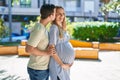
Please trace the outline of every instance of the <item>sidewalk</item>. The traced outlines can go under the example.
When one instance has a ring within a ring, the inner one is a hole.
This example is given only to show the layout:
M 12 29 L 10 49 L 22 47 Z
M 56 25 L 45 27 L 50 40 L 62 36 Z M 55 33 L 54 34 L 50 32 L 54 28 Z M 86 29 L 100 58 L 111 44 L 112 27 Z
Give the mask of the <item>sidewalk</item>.
M 120 78 L 120 51 L 100 51 L 99 54 L 99 60 L 92 60 L 80 59 L 76 59 L 73 66 L 72 65 L 71 72 L 71 80 L 119 80 Z M 8 56 L 0 56 L 0 80 L 4 80 L 2 79 L 6 78 L 6 80 L 29 80 L 28 77 L 28 75 L 26 69 L 27 64 L 28 60 L 28 58 L 24 57 L 19 57 L 16 55 L 10 55 Z M 7 72 L 4 72 L 5 71 Z

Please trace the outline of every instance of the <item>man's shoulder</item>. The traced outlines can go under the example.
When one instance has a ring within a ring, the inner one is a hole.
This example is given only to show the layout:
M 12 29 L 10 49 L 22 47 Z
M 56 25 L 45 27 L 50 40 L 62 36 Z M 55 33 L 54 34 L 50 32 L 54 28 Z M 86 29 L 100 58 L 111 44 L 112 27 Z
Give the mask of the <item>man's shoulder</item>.
M 41 24 L 41 23 L 36 22 L 34 28 L 36 30 L 43 30 L 44 28 Z

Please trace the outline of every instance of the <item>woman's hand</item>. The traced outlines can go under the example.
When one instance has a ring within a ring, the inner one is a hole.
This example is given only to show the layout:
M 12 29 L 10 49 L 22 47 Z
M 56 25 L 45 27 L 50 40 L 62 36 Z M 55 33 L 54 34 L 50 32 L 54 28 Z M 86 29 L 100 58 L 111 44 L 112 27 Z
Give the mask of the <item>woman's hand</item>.
M 66 20 L 65 17 L 62 23 L 62 26 L 63 30 L 67 31 L 66 30 Z
M 61 67 L 66 70 L 70 69 L 70 64 L 62 64 Z

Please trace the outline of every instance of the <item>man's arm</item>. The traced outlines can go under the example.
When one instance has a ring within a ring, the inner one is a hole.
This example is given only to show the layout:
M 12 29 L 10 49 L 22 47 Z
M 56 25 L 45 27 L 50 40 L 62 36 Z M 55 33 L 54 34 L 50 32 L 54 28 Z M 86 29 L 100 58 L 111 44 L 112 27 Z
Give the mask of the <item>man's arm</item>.
M 31 46 L 27 44 L 25 49 L 27 53 L 28 53 L 38 56 L 51 55 L 49 53 L 51 52 L 48 50 L 39 50 L 38 48 Z

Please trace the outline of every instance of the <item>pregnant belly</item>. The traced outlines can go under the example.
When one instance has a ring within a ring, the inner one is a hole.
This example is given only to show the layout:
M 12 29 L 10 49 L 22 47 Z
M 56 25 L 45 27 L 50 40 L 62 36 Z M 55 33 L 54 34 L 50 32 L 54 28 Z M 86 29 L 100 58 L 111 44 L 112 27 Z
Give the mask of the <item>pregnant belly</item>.
M 59 44 L 58 48 L 57 46 L 57 51 L 59 56 L 64 63 L 68 63 L 71 64 L 74 60 L 74 50 L 72 46 L 68 41 L 67 43 Z

